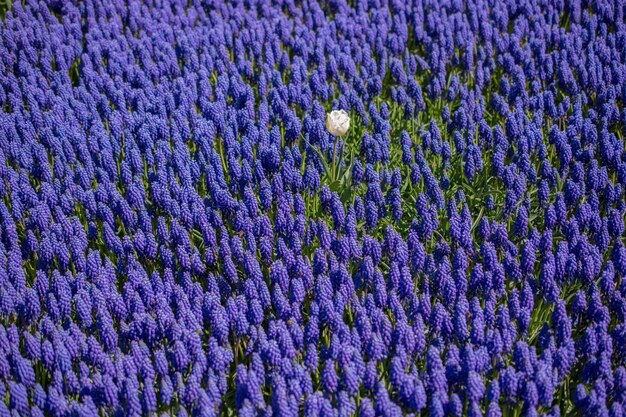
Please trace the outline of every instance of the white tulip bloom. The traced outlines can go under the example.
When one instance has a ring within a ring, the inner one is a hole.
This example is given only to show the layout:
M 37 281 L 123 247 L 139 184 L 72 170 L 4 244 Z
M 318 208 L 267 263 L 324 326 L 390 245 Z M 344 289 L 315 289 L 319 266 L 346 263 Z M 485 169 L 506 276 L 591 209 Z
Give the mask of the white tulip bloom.
M 350 118 L 347 112 L 343 110 L 334 110 L 327 114 L 326 123 L 327 130 L 332 134 L 336 136 L 342 136 L 346 134 L 350 126 Z

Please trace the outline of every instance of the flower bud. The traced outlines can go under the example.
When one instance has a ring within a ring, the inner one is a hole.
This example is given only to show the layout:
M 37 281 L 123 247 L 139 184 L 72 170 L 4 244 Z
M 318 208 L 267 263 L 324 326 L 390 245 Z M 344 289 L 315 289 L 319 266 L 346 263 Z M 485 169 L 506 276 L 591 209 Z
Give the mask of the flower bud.
M 349 116 L 347 112 L 343 110 L 334 110 L 327 114 L 326 121 L 326 127 L 330 133 L 336 136 L 342 136 L 346 134 L 350 126 L 350 120 Z

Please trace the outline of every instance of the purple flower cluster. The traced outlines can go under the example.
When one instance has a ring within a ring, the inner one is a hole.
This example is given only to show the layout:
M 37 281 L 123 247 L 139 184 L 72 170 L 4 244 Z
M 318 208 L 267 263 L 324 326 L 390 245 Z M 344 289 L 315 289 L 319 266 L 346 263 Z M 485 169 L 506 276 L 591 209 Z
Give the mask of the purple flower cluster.
M 42 1 L 13 2 L 0 26 L 0 399 L 0 416 L 198 415 L 285 416 L 555 416 L 575 414 L 620 417 L 626 415 L 626 197 L 626 3 L 622 1 L 453 0 L 213 1 Z M 324 122 L 330 109 L 345 109 L 352 117 L 350 132 L 340 139 L 328 133 Z

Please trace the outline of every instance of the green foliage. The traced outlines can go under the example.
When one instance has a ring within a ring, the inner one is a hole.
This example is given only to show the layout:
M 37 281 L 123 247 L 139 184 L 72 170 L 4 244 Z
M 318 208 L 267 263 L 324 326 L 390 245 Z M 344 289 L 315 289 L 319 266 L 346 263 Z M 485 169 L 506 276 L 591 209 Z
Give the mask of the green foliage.
M 0 0 L 0 18 L 4 21 L 6 18 L 7 13 L 12 10 L 12 0 Z

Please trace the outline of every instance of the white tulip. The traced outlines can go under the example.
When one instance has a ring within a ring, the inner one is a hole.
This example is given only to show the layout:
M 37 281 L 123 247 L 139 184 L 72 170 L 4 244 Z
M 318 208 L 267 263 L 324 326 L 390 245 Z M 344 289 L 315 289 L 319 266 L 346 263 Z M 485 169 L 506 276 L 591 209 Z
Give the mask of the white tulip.
M 347 112 L 343 110 L 334 110 L 327 114 L 326 123 L 327 130 L 332 134 L 336 136 L 342 136 L 346 134 L 350 126 L 350 118 Z

